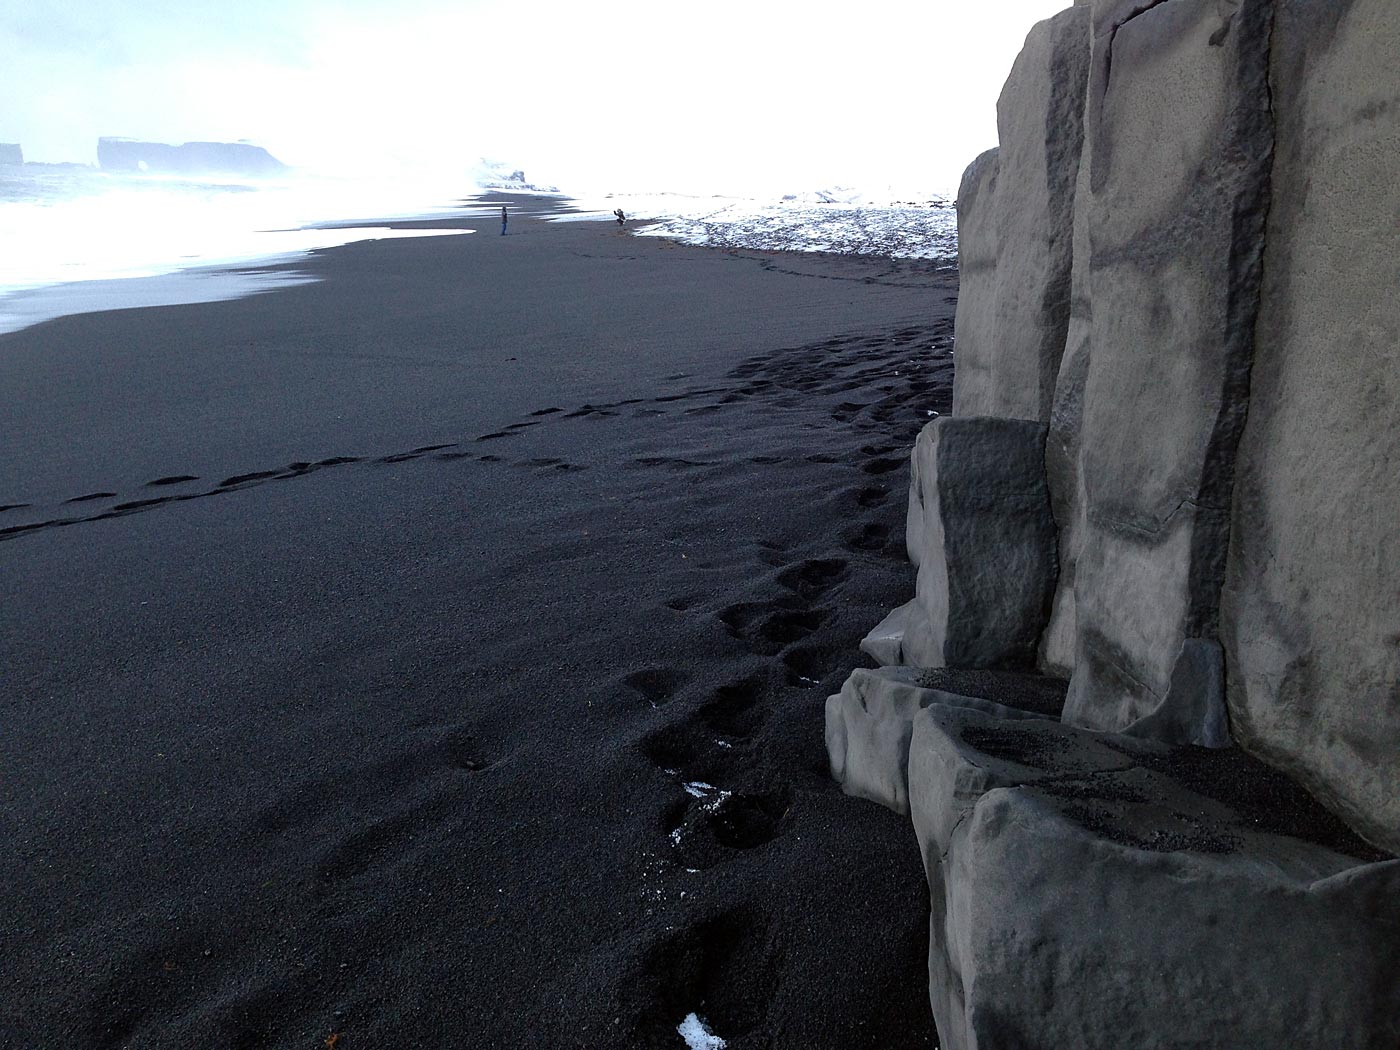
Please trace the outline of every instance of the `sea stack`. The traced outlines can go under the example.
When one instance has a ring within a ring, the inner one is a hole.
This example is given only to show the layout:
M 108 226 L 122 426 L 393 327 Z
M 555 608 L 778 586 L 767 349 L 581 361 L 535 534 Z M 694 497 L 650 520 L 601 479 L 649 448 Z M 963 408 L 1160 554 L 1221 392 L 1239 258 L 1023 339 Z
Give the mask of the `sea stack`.
M 919 569 L 916 598 L 873 631 L 864 648 L 890 669 L 860 672 L 826 707 L 831 771 L 848 791 L 911 815 L 931 893 L 929 994 L 943 1047 L 1395 1046 L 1400 1036 L 1400 564 L 1391 554 L 1400 525 L 1400 301 L 1394 293 L 1400 215 L 1400 8 L 1389 0 L 1084 0 L 1032 30 L 998 106 L 999 146 L 969 167 L 958 202 L 962 263 L 954 416 L 933 422 L 914 448 L 908 548 Z M 986 685 L 1030 662 L 1065 698 L 1058 716 L 992 695 Z M 1041 452 L 1033 479 L 1024 470 L 1031 440 Z
M 18 166 L 24 163 L 21 145 L 13 143 L 0 143 L 0 165 L 9 165 Z

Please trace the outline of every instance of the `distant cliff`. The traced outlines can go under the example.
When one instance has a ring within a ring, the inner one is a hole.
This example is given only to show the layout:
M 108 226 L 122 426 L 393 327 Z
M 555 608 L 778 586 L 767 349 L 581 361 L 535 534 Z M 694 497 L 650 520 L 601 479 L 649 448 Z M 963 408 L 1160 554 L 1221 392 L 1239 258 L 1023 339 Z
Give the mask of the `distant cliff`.
M 23 163 L 23 156 L 20 144 L 0 143 L 0 165 L 19 165 Z
M 188 142 L 177 146 L 167 144 L 104 136 L 98 140 L 98 163 L 103 170 L 117 172 L 141 172 L 190 175 L 217 174 L 252 176 L 271 176 L 284 173 L 289 169 L 263 148 L 244 143 L 202 142 Z

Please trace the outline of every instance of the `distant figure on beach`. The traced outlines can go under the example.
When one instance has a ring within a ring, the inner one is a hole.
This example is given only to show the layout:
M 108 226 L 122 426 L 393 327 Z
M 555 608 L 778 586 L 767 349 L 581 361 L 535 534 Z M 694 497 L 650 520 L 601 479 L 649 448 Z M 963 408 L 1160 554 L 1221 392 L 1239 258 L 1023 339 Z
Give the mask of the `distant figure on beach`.
M 502 206 L 501 213 L 501 221 L 502 225 L 501 232 L 502 237 L 506 235 L 508 218 L 506 206 Z
M 615 215 L 619 226 L 624 226 L 626 217 L 622 209 L 619 208 L 614 210 L 614 215 Z

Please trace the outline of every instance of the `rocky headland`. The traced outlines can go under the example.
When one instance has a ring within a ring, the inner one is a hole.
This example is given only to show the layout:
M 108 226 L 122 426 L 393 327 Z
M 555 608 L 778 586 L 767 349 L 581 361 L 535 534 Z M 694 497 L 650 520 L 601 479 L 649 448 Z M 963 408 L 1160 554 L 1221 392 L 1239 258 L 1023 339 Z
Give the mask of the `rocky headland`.
M 264 177 L 285 174 L 289 168 L 264 149 L 247 143 L 206 142 L 200 141 L 175 145 L 116 137 L 103 137 L 98 140 L 98 164 L 104 171 L 191 175 L 217 174 Z
M 968 167 L 959 196 L 960 269 L 954 413 L 925 427 L 913 449 L 906 539 L 917 591 L 862 643 L 883 668 L 856 671 L 826 707 L 831 770 L 847 791 L 911 816 L 931 894 L 929 994 L 943 1047 L 1395 1047 L 1400 1038 L 1400 573 L 1391 551 L 1400 500 L 1400 303 L 1394 294 L 1400 248 L 1400 8 L 1383 0 L 1083 0 L 1032 29 L 998 103 L 999 146 Z

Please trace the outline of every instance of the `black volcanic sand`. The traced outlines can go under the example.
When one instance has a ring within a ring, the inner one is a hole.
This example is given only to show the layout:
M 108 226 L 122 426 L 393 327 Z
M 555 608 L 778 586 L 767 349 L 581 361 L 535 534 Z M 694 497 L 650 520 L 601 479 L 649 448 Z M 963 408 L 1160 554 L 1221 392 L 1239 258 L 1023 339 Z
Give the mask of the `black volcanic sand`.
M 908 446 L 930 411 L 949 407 L 955 278 L 922 263 L 710 251 L 628 236 L 609 223 L 550 224 L 530 215 L 554 203 L 518 200 L 507 238 L 488 219 L 474 236 L 361 244 L 320 254 L 302 266 L 325 281 L 237 302 L 76 316 L 0 338 L 0 505 L 28 504 L 0 513 L 1 812 L 0 1045 L 18 1047 L 683 1047 L 675 1027 L 694 1010 L 733 1048 L 909 1048 L 935 1044 L 926 993 L 927 906 L 917 846 L 905 819 L 842 795 L 826 774 L 822 701 L 860 661 L 857 640 L 912 588 L 902 553 Z

